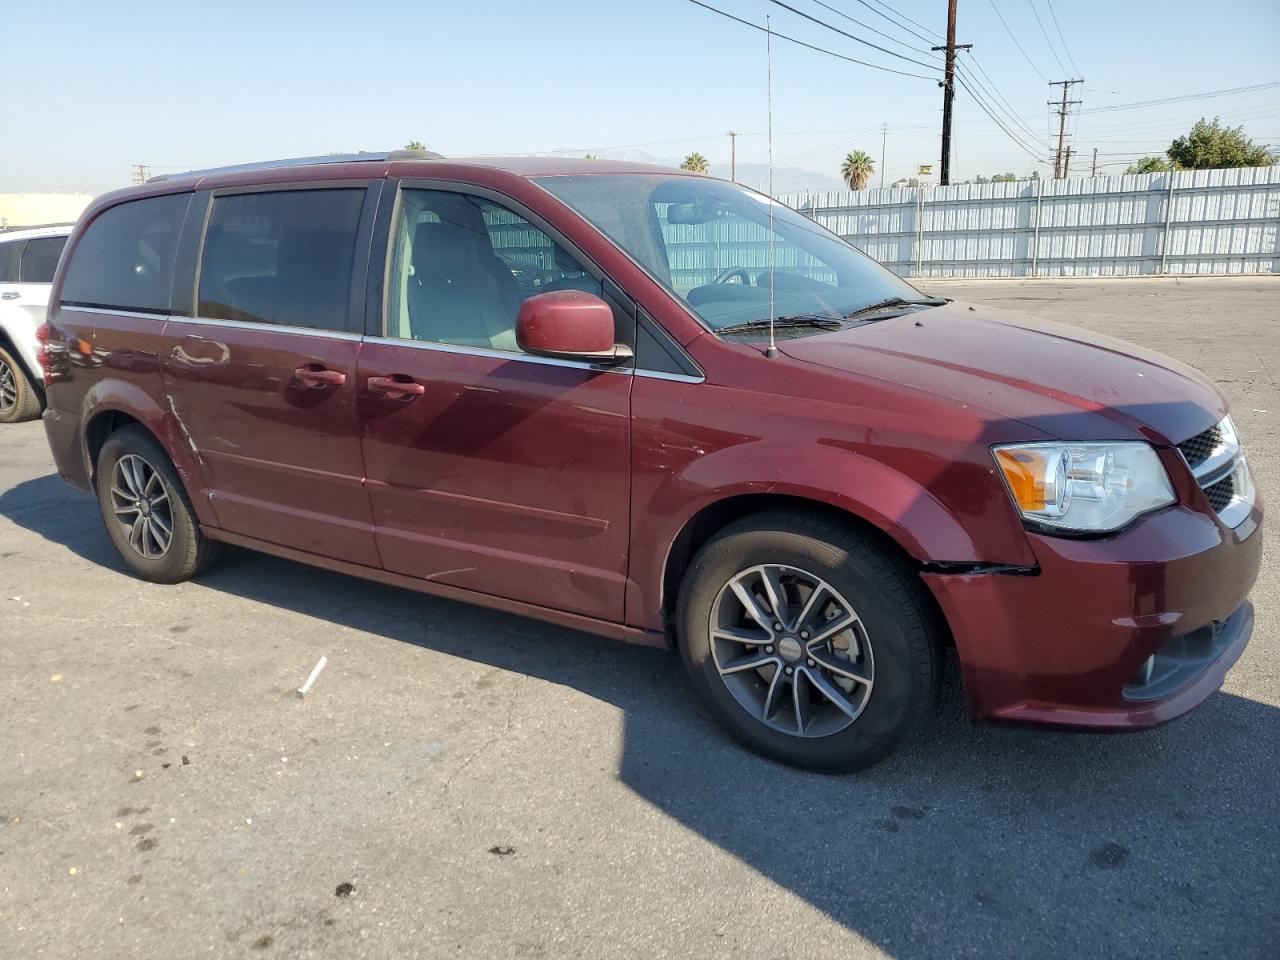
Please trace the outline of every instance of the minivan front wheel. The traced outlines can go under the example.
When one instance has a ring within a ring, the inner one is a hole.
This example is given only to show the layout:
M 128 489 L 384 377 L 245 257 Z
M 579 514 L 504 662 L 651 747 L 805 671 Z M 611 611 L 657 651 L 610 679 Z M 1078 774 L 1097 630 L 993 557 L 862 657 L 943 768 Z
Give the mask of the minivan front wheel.
M 42 400 L 36 388 L 27 376 L 22 366 L 6 348 L 0 346 L 0 423 L 16 423 L 34 419 L 41 414 Z
M 100 507 L 110 538 L 130 569 L 141 578 L 161 583 L 175 583 L 190 578 L 205 569 L 215 558 L 220 545 L 204 537 L 174 466 L 155 440 L 141 428 L 131 426 L 112 433 L 101 448 L 96 473 Z
M 860 770 L 886 756 L 924 717 L 936 698 L 940 672 L 940 632 L 915 574 L 880 544 L 841 522 L 800 511 L 779 511 L 747 518 L 727 528 L 699 550 L 685 577 L 678 612 L 681 653 L 699 698 L 733 735 L 757 751 L 787 764 L 833 772 Z

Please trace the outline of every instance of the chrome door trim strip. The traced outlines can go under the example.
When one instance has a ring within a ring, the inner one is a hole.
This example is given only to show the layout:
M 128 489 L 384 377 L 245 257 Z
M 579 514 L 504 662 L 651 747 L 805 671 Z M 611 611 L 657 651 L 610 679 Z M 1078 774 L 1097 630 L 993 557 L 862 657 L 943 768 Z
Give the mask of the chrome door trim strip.
M 700 384 L 705 382 L 705 377 L 682 374 L 678 374 L 659 371 L 639 369 L 635 370 L 635 376 L 652 379 L 691 384 Z
M 175 316 L 167 318 L 173 323 L 193 325 L 204 324 L 233 329 L 272 333 L 281 333 L 299 336 L 360 342 L 364 338 L 362 334 L 348 331 L 339 331 L 261 322 L 229 320 L 213 318 Z
M 475 356 L 501 360 L 522 362 L 625 375 L 632 375 L 634 371 L 630 368 L 619 368 L 582 361 L 537 356 L 529 354 L 435 342 L 383 337 L 365 337 L 365 342 L 386 346 L 401 347 L 460 355 Z
M 359 333 L 258 322 L 182 316 L 94 307 L 83 307 L 62 303 L 61 308 L 93 314 L 128 317 L 187 325 L 204 324 L 234 329 L 353 341 L 360 341 L 387 346 L 405 347 L 461 355 L 466 355 L 623 375 L 633 375 L 652 379 L 691 384 L 705 383 L 705 377 L 640 369 L 612 367 L 589 362 L 546 357 L 477 347 L 385 337 L 368 337 Z
M 121 309 L 87 306 L 82 306 L 60 300 L 58 305 L 59 309 L 99 315 L 116 316 L 161 321 L 167 321 L 173 319 L 190 319 L 188 318 L 175 318 L 165 312 L 144 312 Z

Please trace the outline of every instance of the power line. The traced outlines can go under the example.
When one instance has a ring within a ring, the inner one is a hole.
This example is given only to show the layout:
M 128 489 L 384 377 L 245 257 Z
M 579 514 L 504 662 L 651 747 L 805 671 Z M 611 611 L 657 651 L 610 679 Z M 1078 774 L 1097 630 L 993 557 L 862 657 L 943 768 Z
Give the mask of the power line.
M 1063 49 L 1075 73 L 1078 74 L 1083 73 L 1077 66 L 1073 58 L 1067 45 L 1053 6 L 1052 0 L 1045 0 Z
M 1031 8 L 1042 34 L 1051 53 L 1064 74 L 1069 72 L 1058 56 L 1056 51 L 1045 29 L 1041 18 L 1035 5 L 1034 0 L 1028 0 L 1028 3 Z
M 900 23 L 895 19 L 872 6 L 865 0 L 856 0 L 873 13 L 881 17 L 891 23 L 896 27 L 917 38 L 928 44 L 932 44 L 934 40 L 921 34 L 904 24 Z
M 857 19 L 820 0 L 812 0 L 815 4 L 826 9 L 840 17 L 853 23 L 873 33 L 912 51 L 937 58 L 925 49 L 900 40 Z
M 969 49 L 970 60 L 988 82 L 984 84 L 962 63 L 957 64 L 967 76 L 969 80 L 981 88 L 984 94 L 992 97 L 992 103 L 996 106 L 1024 132 L 1037 142 L 1041 140 L 1040 135 L 1015 112 L 1012 106 L 999 90 L 974 57 Z M 996 103 L 997 99 L 1003 106 Z
M 770 0 L 770 2 L 827 29 L 879 51 L 907 62 L 928 69 L 938 69 L 936 64 L 932 64 L 913 59 L 868 41 L 831 24 L 819 18 L 803 12 L 779 0 Z
M 994 0 L 989 0 L 991 6 L 1013 42 L 1022 54 L 1026 61 L 1039 76 L 1047 82 L 1047 76 L 1036 66 L 1018 40 L 1000 12 Z
M 982 98 L 961 78 L 957 78 L 961 87 L 966 90 L 983 111 L 1006 135 L 1012 142 L 1039 162 L 1047 162 L 1046 158 L 1038 153 L 1010 130 L 989 108 Z
M 936 82 L 936 77 L 917 74 L 856 59 L 797 39 L 772 30 L 772 36 L 844 61 L 898 75 Z M 714 13 L 761 32 L 770 33 L 767 28 L 729 13 L 698 0 L 688 0 L 693 4 Z
M 877 5 L 891 11 L 895 15 L 929 33 L 933 37 L 937 39 L 943 39 L 942 35 L 918 22 L 908 17 L 903 13 L 892 6 L 879 0 L 875 0 Z M 885 17 L 893 22 L 893 18 L 889 17 L 885 14 L 881 13 L 880 15 Z M 870 6 L 863 0 L 858 0 L 865 6 Z M 930 39 L 922 37 L 927 42 L 932 43 Z M 908 29 L 909 32 L 913 32 L 907 28 L 903 27 L 903 29 Z M 878 13 L 880 11 L 874 11 Z
M 1280 81 L 1274 81 L 1249 86 L 1219 90 L 1123 104 L 1118 104 L 1081 110 L 1082 113 L 1096 113 L 1139 108 L 1178 102 L 1254 92 L 1280 87 Z

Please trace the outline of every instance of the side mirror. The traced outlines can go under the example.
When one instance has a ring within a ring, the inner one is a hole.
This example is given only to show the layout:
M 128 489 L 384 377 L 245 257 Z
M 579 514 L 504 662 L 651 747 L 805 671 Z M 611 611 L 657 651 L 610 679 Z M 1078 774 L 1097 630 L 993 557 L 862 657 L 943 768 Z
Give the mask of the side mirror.
M 606 364 L 621 363 L 632 355 L 628 346 L 616 344 L 612 309 L 600 298 L 585 292 L 573 290 L 562 290 L 535 295 L 525 300 L 519 310 L 516 329 L 517 342 L 522 351 L 533 355 Z

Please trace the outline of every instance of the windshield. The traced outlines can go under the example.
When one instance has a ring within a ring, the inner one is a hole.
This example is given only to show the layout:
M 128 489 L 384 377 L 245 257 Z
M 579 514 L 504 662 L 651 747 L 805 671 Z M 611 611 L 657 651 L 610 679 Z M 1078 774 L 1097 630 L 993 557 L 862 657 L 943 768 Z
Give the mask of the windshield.
M 685 303 L 712 329 L 738 328 L 770 317 L 770 286 L 774 287 L 776 317 L 841 317 L 872 304 L 896 298 L 911 300 L 921 296 L 916 290 L 846 242 L 790 208 L 736 184 L 696 176 L 598 175 L 538 177 L 537 182 L 597 227 Z M 771 285 L 771 247 L 774 267 Z

